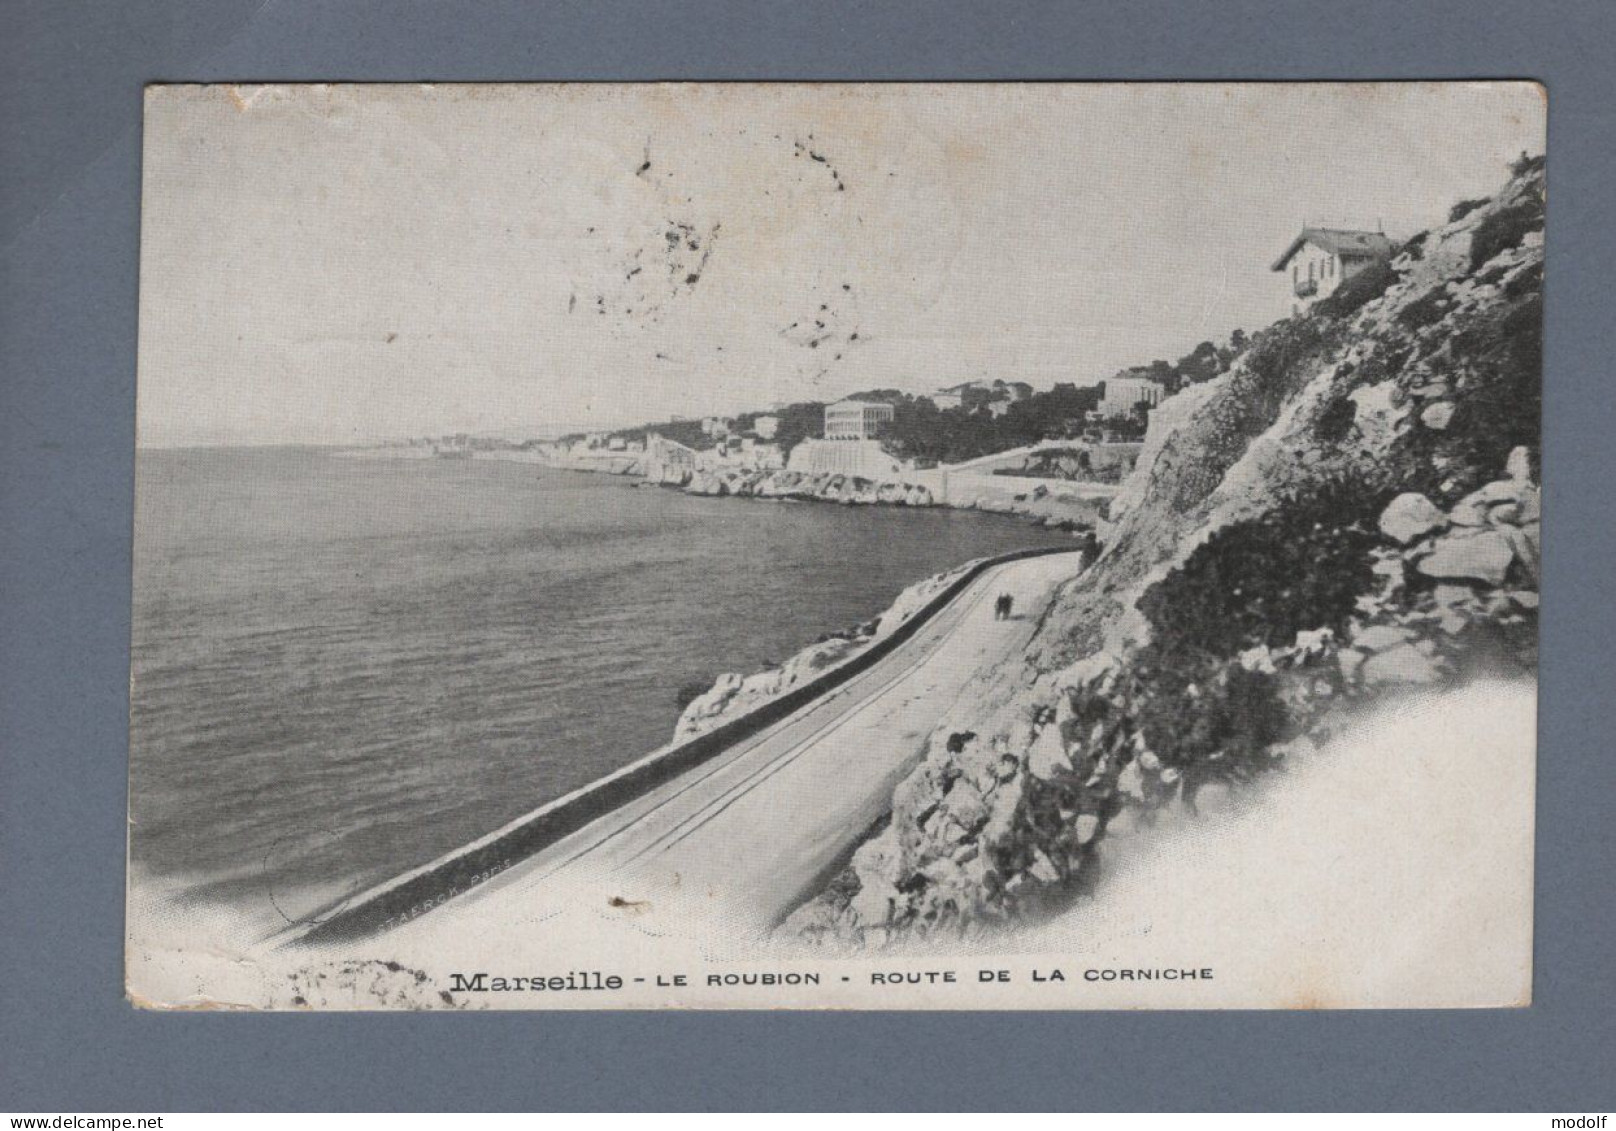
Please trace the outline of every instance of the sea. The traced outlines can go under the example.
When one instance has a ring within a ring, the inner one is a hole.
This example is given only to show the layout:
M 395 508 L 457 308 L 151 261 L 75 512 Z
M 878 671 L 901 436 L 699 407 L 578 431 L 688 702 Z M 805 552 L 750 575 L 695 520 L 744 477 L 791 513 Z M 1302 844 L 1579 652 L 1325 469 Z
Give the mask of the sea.
M 824 636 L 875 617 L 910 583 L 973 558 L 1027 547 L 1068 544 L 1070 538 L 1015 518 L 971 512 L 697 497 L 625 478 L 493 460 L 347 458 L 327 448 L 143 450 L 138 454 L 132 645 L 130 855 L 131 888 L 181 907 L 223 909 L 267 930 L 443 854 L 670 741 L 684 687 L 763 668 Z

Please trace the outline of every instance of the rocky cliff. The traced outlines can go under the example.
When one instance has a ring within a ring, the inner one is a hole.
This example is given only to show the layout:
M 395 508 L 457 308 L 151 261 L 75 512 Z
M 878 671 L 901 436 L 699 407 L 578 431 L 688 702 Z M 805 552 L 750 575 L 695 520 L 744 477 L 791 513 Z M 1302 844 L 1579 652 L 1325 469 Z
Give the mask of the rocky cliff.
M 879 617 L 847 631 L 832 634 L 788 658 L 784 662 L 753 674 L 726 673 L 719 676 L 710 689 L 691 701 L 676 724 L 674 742 L 696 736 L 749 711 L 840 664 L 890 634 L 976 563 L 968 562 L 908 586 Z
M 955 501 L 939 498 L 927 484 L 910 481 L 878 481 L 847 474 L 735 469 L 672 472 L 659 482 L 697 495 L 837 503 L 856 506 L 951 507 L 1025 516 L 1046 527 L 1073 530 L 1091 530 L 1099 510 L 1098 500 L 1052 493 L 1045 484 L 1031 488 L 994 484 L 995 490 L 972 493 L 968 499 Z
M 1447 686 L 1476 673 L 1535 674 L 1540 502 L 1536 483 L 1540 404 L 1543 175 L 1540 159 L 1522 162 L 1496 197 L 1406 244 L 1391 262 L 1358 275 L 1310 313 L 1263 330 L 1229 372 L 1167 400 L 1153 416 L 1138 466 L 1110 507 L 1101 559 L 1062 590 L 1036 637 L 1025 668 L 961 704 L 930 737 L 926 760 L 895 790 L 888 826 L 857 850 L 849 867 L 782 928 L 808 939 L 869 945 L 927 933 L 985 930 L 1069 909 L 1097 880 L 1102 853 L 1170 809 L 1191 812 L 1239 792 L 1340 726 L 1352 707 L 1408 689 Z
M 936 504 L 930 490 L 921 485 L 898 482 L 880 482 L 846 474 L 751 470 L 738 469 L 683 471 L 675 485 L 692 494 L 723 497 L 748 497 L 830 502 L 858 505 L 931 506 Z

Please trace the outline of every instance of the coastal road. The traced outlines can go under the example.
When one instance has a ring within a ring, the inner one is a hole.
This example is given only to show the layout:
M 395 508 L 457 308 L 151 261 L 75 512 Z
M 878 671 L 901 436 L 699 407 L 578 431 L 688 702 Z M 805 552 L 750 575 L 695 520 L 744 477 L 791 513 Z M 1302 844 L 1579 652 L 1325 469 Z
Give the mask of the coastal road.
M 731 939 L 764 935 L 823 883 L 889 805 L 894 786 L 916 766 L 927 737 L 964 688 L 982 672 L 1020 658 L 1056 585 L 1080 567 L 1076 552 L 1027 559 L 993 567 L 900 648 L 867 671 L 764 731 L 557 842 L 442 907 L 388 933 L 388 941 L 439 954 L 438 944 L 482 930 L 510 940 L 531 930 L 547 936 L 565 925 L 556 920 L 584 916 L 577 937 L 588 938 L 602 920 L 624 920 L 643 934 L 682 933 L 699 922 Z M 1005 622 L 994 618 L 994 598 L 1003 592 L 1013 594 L 1015 615 Z

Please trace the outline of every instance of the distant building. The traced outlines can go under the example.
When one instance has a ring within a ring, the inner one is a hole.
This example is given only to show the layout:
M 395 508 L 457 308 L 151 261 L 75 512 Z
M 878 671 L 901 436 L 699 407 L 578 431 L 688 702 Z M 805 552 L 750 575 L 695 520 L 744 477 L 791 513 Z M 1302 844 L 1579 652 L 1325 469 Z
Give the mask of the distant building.
M 754 418 L 752 429 L 753 434 L 758 438 L 764 440 L 771 440 L 776 436 L 779 426 L 779 417 L 772 415 L 765 415 Z
M 1154 380 L 1138 377 L 1119 376 L 1106 380 L 1104 395 L 1098 410 L 1104 419 L 1110 419 L 1129 416 L 1137 405 L 1144 404 L 1153 407 L 1159 404 L 1164 394 L 1163 387 Z
M 845 474 L 876 481 L 898 481 L 908 472 L 910 466 L 886 452 L 876 440 L 859 440 L 807 439 L 792 448 L 786 470 L 811 474 Z
M 874 439 L 883 426 L 894 420 L 894 408 L 888 404 L 850 400 L 845 400 L 826 407 L 824 437 L 828 440 L 852 441 Z
M 1008 404 L 1028 399 L 1033 393 L 1033 387 L 1026 382 L 982 379 L 943 388 L 927 396 L 940 411 L 965 407 L 968 396 L 971 403 L 979 407 L 985 404 L 995 416 L 1003 415 L 1004 408 L 995 409 L 990 406 Z
M 728 435 L 730 431 L 730 421 L 724 418 L 716 417 L 706 417 L 701 420 L 701 429 L 704 434 L 711 437 L 723 437 Z
M 1287 273 L 1286 298 L 1292 314 L 1300 314 L 1317 301 L 1331 294 L 1345 281 L 1375 263 L 1389 259 L 1395 248 L 1394 243 L 1382 232 L 1304 227 L 1273 265 L 1271 271 Z

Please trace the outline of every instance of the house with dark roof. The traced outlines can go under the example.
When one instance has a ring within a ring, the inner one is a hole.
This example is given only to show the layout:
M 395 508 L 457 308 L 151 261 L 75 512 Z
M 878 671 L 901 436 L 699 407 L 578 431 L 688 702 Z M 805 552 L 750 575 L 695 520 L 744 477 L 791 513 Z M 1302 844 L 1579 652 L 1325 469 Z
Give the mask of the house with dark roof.
M 1318 300 L 1331 294 L 1345 281 L 1375 263 L 1389 259 L 1395 248 L 1394 242 L 1382 232 L 1312 227 L 1304 227 L 1273 265 L 1272 271 L 1286 274 L 1286 298 L 1292 314 L 1300 314 Z

